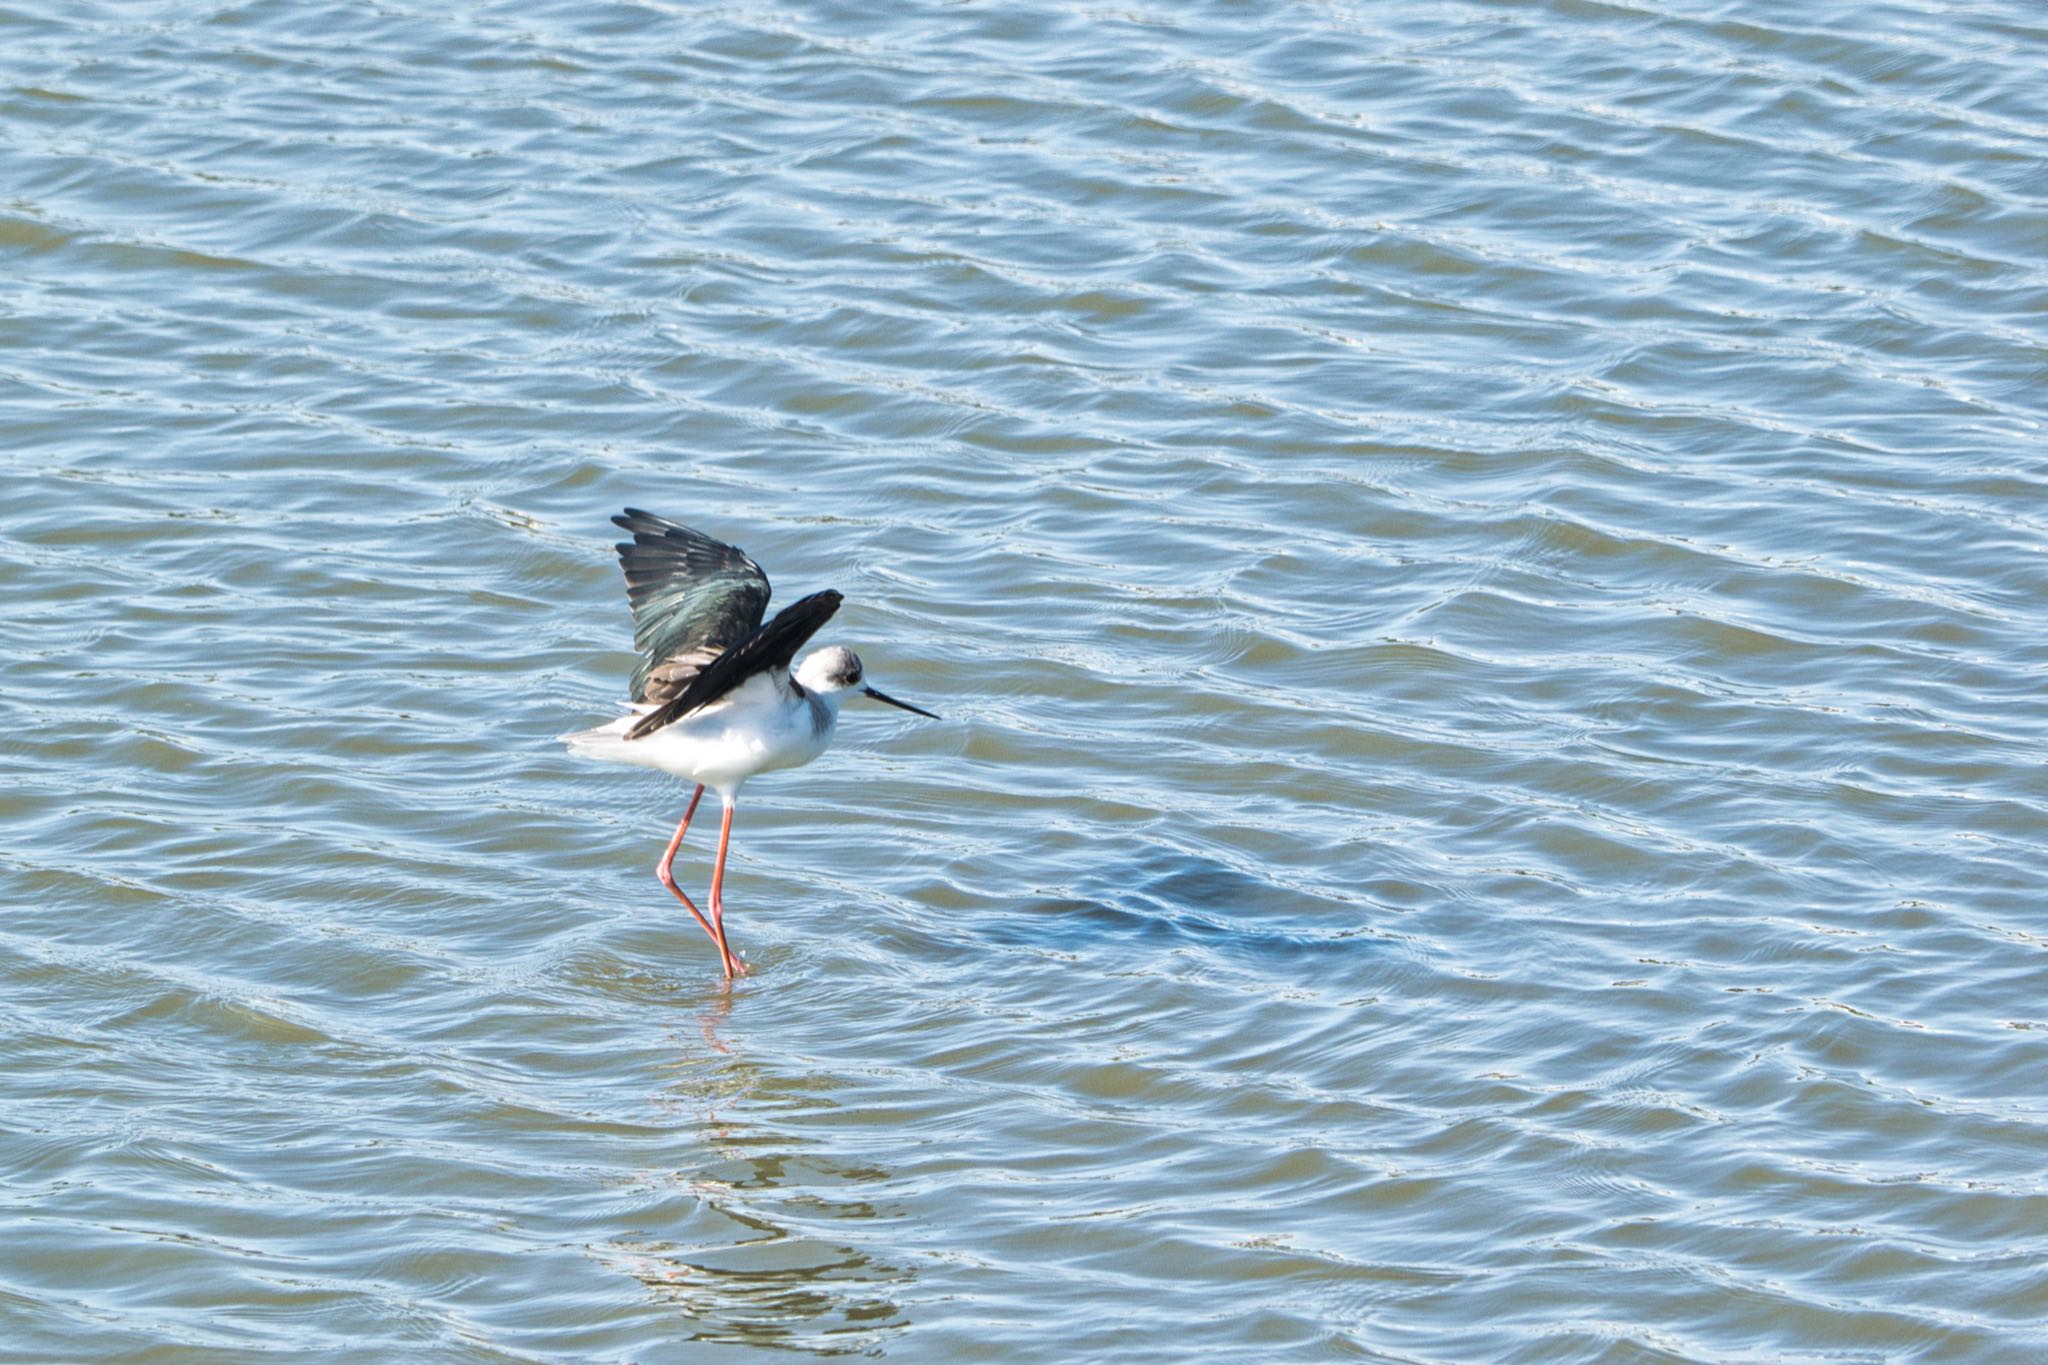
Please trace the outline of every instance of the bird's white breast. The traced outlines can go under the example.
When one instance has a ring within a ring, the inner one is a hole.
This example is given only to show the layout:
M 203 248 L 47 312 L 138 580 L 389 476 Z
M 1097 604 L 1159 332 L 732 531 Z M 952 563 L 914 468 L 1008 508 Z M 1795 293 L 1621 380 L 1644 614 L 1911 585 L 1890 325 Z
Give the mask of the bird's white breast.
M 755 674 L 717 704 L 631 744 L 648 746 L 644 763 L 728 793 L 756 773 L 800 766 L 817 758 L 829 746 L 837 721 L 832 709 L 808 694 L 798 696 L 785 674 Z

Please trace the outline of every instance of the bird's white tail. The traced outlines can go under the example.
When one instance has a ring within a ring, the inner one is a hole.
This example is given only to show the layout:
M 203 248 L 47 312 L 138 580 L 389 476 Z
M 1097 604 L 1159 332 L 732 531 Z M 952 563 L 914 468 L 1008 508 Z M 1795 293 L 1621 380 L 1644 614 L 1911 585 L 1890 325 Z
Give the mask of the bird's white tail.
M 631 726 L 652 707 L 636 706 L 633 712 L 598 727 L 565 734 L 557 737 L 573 754 L 602 761 L 647 764 L 646 746 L 630 744 L 626 737 Z

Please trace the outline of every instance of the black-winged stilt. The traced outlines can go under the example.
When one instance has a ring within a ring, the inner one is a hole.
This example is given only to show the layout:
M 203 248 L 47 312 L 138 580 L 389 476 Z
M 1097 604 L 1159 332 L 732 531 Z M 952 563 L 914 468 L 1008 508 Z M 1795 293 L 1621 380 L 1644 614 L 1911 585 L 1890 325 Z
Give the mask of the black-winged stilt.
M 728 945 L 723 926 L 722 884 L 737 794 L 745 781 L 758 773 L 809 764 L 830 746 L 841 705 L 852 691 L 934 720 L 937 716 L 865 685 L 860 659 L 848 648 L 832 645 L 809 654 L 792 672 L 794 654 L 839 609 L 842 594 L 828 589 L 800 599 L 763 624 L 771 588 L 763 570 L 741 550 L 678 524 L 631 507 L 611 520 L 633 536 L 617 545 L 635 622 L 635 646 L 642 656 L 631 680 L 632 713 L 612 723 L 561 737 L 574 754 L 651 767 L 696 783 L 688 806 L 657 866 L 658 878 L 688 909 L 718 946 L 727 980 L 747 970 Z M 706 917 L 674 880 L 671 866 L 706 786 L 718 791 L 725 807 Z

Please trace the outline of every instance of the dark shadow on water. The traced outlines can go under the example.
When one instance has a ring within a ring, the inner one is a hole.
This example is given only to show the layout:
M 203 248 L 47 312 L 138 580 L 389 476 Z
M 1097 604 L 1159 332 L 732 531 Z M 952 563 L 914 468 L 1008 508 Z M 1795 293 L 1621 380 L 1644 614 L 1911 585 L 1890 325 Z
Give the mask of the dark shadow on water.
M 1195 946 L 1224 957 L 1255 959 L 1267 964 L 1290 965 L 1332 961 L 1374 951 L 1380 943 L 1369 931 L 1370 906 L 1323 898 L 1206 858 L 1154 844 L 1130 851 L 1117 868 L 1106 865 L 1074 887 L 1045 892 L 1022 903 L 1018 914 L 990 916 L 980 928 L 993 942 L 1082 953 L 1110 940 L 1167 950 Z

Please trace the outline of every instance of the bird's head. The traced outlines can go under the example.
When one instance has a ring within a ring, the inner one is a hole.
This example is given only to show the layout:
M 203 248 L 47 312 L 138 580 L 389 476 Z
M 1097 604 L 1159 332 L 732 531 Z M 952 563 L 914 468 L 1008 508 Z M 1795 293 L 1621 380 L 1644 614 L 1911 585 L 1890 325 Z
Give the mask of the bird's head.
M 929 718 L 938 719 L 934 713 L 890 697 L 865 684 L 862 663 L 853 651 L 842 646 L 828 646 L 812 653 L 801 662 L 796 673 L 796 681 L 804 688 L 826 699 L 835 706 L 844 700 L 848 693 L 857 690 L 867 697 Z

